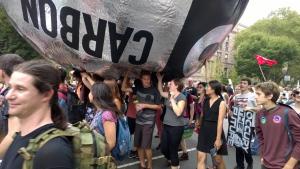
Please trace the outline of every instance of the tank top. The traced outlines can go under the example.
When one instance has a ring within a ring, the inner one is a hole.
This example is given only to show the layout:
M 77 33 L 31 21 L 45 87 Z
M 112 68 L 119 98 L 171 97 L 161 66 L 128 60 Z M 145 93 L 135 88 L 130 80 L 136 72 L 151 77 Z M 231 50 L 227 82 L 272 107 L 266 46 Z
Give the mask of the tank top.
M 211 105 L 211 106 L 210 108 L 209 102 L 210 98 L 206 98 L 208 99 L 205 99 L 203 109 L 204 115 L 203 120 L 205 121 L 214 122 L 218 122 L 219 110 L 220 104 L 222 100 L 223 102 L 223 99 L 219 98 Z

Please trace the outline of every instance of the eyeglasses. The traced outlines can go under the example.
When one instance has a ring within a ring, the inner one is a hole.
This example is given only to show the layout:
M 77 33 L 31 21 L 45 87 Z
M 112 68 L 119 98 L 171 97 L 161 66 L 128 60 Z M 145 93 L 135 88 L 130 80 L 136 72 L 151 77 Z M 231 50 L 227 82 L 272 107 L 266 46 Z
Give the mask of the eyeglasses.
M 300 94 L 299 96 L 300 92 L 298 91 L 293 91 L 292 96 L 295 97 L 300 97 Z

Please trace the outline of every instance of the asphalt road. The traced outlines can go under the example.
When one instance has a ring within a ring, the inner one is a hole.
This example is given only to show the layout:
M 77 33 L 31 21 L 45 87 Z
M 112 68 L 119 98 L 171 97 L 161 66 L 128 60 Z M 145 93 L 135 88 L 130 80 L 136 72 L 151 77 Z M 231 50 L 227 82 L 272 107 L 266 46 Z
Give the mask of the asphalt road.
M 189 151 L 189 160 L 180 162 L 180 168 L 183 169 L 195 169 L 196 167 L 196 156 L 197 150 L 196 152 L 197 138 L 198 136 L 195 132 L 192 137 L 188 140 L 187 139 L 187 143 Z M 167 166 L 167 164 L 166 160 L 162 155 L 159 150 L 155 150 L 155 148 L 158 144 L 159 140 L 158 138 L 153 138 L 153 142 L 152 146 L 153 150 L 153 169 L 167 169 L 171 168 Z M 118 164 L 118 168 L 127 169 L 138 169 L 139 167 L 139 161 L 136 159 L 130 159 L 128 158 Z M 224 157 L 227 169 L 233 169 L 236 164 L 235 161 L 235 148 L 232 147 L 228 147 L 229 155 Z M 260 169 L 259 158 L 258 156 L 253 156 L 254 160 L 254 164 L 253 168 L 256 169 Z M 208 163 L 211 164 L 211 160 L 208 154 Z M 247 165 L 245 161 L 245 166 Z

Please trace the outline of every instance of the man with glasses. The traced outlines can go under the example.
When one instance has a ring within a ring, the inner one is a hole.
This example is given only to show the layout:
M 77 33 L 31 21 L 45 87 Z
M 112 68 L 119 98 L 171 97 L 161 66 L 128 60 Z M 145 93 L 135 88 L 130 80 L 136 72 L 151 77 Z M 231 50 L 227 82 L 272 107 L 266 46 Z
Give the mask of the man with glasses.
M 296 114 L 300 115 L 300 94 L 299 90 L 294 90 L 292 94 L 292 97 L 294 101 L 294 104 L 293 105 L 289 105 L 298 113 Z

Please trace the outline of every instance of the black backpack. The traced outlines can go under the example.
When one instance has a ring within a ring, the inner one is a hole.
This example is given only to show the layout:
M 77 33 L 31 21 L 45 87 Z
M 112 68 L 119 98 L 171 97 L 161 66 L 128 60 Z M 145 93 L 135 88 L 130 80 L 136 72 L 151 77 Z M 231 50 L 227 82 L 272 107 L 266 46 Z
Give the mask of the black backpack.
M 86 107 L 86 103 L 81 103 L 76 93 L 70 89 L 68 89 L 67 96 L 68 118 L 69 122 L 73 124 L 83 120 L 85 117 Z

